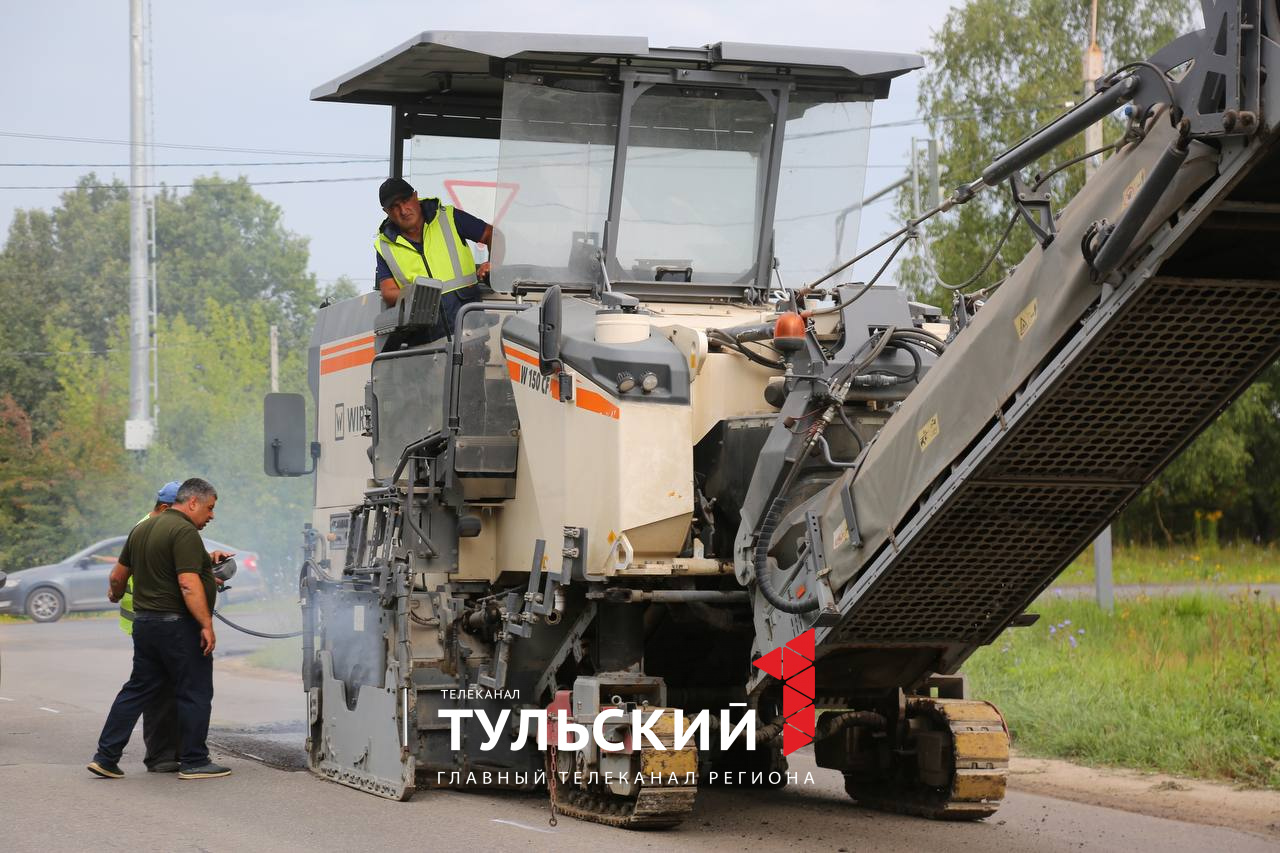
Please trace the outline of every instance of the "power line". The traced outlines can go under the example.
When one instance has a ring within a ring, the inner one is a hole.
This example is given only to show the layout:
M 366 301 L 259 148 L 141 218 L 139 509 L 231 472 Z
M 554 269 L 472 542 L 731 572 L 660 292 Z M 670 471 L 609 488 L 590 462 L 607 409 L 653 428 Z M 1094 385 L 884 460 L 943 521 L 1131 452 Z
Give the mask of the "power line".
M 932 122 L 951 122 L 992 117 L 1033 111 L 1050 107 L 1065 109 L 1064 104 L 1068 106 L 1075 104 L 1078 95 L 1074 94 L 1064 97 L 1020 105 L 1016 104 L 1004 109 L 992 109 L 930 117 L 918 116 L 907 119 L 871 124 L 868 129 L 878 129 L 928 124 Z M 820 131 L 808 136 L 814 136 L 846 131 Z
M 1055 99 L 1046 99 L 1024 104 L 1011 104 L 1003 109 L 991 109 L 933 117 L 917 116 L 907 119 L 870 124 L 867 129 L 877 129 L 926 124 L 931 121 L 948 122 L 1011 114 L 1051 106 L 1060 106 L 1068 101 L 1074 103 L 1077 97 L 1075 93 Z M 368 161 L 386 161 L 386 155 L 373 155 L 325 152 L 306 152 L 290 150 L 172 143 L 149 142 L 146 147 L 182 150 L 195 150 L 274 155 L 337 158 L 355 158 Z M 0 136 L 4 137 L 82 143 L 130 146 L 130 141 L 115 139 L 34 133 L 0 130 Z M 862 128 L 850 128 L 828 131 L 819 131 L 797 135 L 791 138 L 808 138 L 836 133 L 856 132 Z
M 243 184 L 250 186 L 262 186 L 366 181 L 381 181 L 386 179 L 386 175 L 355 177 L 304 179 L 269 181 L 238 181 L 221 184 L 154 184 L 134 185 L 115 183 L 84 187 L 80 185 L 62 186 L 0 186 L 0 190 L 72 190 L 84 188 L 91 189 L 130 189 L 134 188 L 153 189 L 176 189 L 201 187 L 208 188 L 219 186 L 231 186 Z
M 365 155 L 346 153 L 312 152 L 271 149 L 262 149 L 188 144 L 148 142 L 145 147 L 185 150 L 218 151 L 222 152 L 290 156 L 353 158 L 361 158 L 374 161 L 387 159 L 382 155 Z M 126 140 L 41 134 L 0 130 L 0 137 L 18 138 L 54 141 L 132 146 L 132 143 Z
M 267 161 L 251 162 L 214 162 L 192 163 L 151 163 L 152 167 L 200 168 L 212 167 L 323 165 L 356 164 L 369 165 L 372 161 L 367 158 L 360 159 L 324 160 Z M 126 168 L 131 164 L 125 163 L 8 162 L 0 162 L 0 167 L 81 168 Z

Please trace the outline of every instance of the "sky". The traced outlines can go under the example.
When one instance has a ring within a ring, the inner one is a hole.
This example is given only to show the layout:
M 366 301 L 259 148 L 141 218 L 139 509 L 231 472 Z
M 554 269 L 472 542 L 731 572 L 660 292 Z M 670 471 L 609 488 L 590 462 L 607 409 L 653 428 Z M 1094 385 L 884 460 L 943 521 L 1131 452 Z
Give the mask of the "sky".
M 375 189 L 386 173 L 386 162 L 340 164 L 316 155 L 387 156 L 389 108 L 310 102 L 309 92 L 426 30 L 489 30 L 647 36 L 651 47 L 692 46 L 729 41 L 919 53 L 956 3 L 940 0 L 888 3 L 881 0 L 798 0 L 785 4 L 755 0 L 648 0 L 644 3 L 568 0 L 548 4 L 494 0 L 480 5 L 331 0 L 197 3 L 149 0 L 153 159 L 157 179 L 178 186 L 201 174 L 246 175 L 253 182 L 324 181 L 256 186 L 259 193 L 282 207 L 285 228 L 310 240 L 311 268 L 322 289 L 344 274 L 363 287 L 372 277 L 372 234 L 381 217 Z M 126 142 L 129 137 L 129 3 L 125 0 L 64 0 L 56 5 L 8 2 L 0 35 L 0 69 L 7 84 L 0 88 L 0 225 L 7 231 L 15 209 L 55 207 L 61 190 L 12 187 L 66 187 L 92 168 L 14 164 L 101 164 L 91 171 L 128 182 L 128 145 L 68 139 Z M 912 135 L 926 134 L 922 124 L 872 129 L 866 184 L 869 193 L 903 176 Z M 889 100 L 876 103 L 872 123 L 906 122 L 917 115 L 917 72 L 894 82 Z M 895 227 L 888 198 L 865 213 L 859 242 L 864 247 Z M 159 164 L 239 164 L 319 160 L 325 163 L 180 167 Z

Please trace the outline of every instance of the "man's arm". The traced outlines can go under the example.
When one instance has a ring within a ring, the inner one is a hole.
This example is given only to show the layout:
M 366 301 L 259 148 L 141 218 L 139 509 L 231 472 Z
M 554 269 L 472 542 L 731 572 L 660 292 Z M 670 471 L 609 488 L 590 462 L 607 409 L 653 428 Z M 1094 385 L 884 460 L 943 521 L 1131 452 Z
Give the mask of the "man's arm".
M 216 643 L 211 614 L 198 571 L 185 571 L 178 574 L 178 583 L 183 596 L 184 603 L 192 616 L 201 627 L 201 650 L 207 656 L 214 650 Z
M 131 569 L 122 563 L 117 561 L 109 576 L 109 589 L 108 598 L 110 602 L 115 603 L 119 602 L 125 593 L 127 583 L 131 575 Z
M 385 306 L 390 307 L 396 304 L 400 296 L 401 288 L 394 278 L 386 278 L 379 281 L 379 289 Z

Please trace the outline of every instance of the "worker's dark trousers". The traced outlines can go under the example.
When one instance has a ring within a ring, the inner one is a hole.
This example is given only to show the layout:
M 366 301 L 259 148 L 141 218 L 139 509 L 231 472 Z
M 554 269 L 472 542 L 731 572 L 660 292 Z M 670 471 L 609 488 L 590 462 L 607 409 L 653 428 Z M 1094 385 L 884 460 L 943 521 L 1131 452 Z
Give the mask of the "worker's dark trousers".
M 181 744 L 180 763 L 184 770 L 206 765 L 209 759 L 206 742 L 213 694 L 212 673 L 212 657 L 201 654 L 199 625 L 192 618 L 183 617 L 175 621 L 159 621 L 147 618 L 152 615 L 139 612 L 134 623 L 134 656 L 131 676 L 117 695 L 102 731 L 95 760 L 118 763 L 139 716 L 162 691 L 172 690 L 175 696 Z
M 180 737 L 175 694 L 172 689 L 166 689 L 159 692 L 156 697 L 143 711 L 143 733 L 146 750 L 144 763 L 149 769 L 160 763 L 178 761 L 180 757 Z

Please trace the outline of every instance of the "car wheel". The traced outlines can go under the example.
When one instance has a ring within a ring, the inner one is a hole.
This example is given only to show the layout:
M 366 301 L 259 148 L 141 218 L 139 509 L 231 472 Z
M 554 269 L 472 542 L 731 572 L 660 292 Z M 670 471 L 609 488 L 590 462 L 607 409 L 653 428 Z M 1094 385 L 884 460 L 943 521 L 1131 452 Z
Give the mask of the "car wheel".
M 43 623 L 56 621 L 62 617 L 67 609 L 64 596 L 58 590 L 48 587 L 42 587 L 33 591 L 27 599 L 26 612 L 35 622 Z

